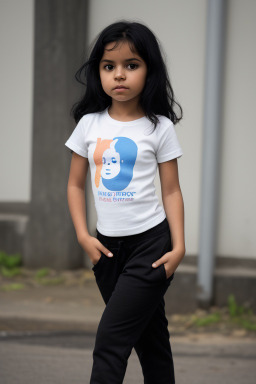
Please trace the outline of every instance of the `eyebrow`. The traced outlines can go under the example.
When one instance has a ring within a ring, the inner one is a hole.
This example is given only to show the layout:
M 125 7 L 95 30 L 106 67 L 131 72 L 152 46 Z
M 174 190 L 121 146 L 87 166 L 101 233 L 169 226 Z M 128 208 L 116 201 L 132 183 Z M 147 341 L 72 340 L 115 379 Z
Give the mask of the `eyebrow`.
M 127 62 L 133 61 L 137 61 L 141 62 L 141 60 L 136 58 L 131 58 L 124 60 Z M 101 62 L 114 63 L 114 61 L 113 60 L 103 59 L 105 60 L 101 60 Z

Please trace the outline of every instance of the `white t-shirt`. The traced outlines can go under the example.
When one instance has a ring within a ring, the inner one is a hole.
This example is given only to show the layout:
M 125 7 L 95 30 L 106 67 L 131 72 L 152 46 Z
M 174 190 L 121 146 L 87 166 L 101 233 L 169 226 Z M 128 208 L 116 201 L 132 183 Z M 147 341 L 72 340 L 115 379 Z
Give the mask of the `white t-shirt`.
M 157 169 L 157 163 L 163 162 L 180 157 L 183 153 L 178 141 L 172 121 L 164 116 L 158 116 L 160 122 L 153 133 L 154 126 L 147 118 L 143 117 L 133 121 L 125 122 L 118 121 L 110 117 L 107 108 L 104 112 L 84 115 L 65 144 L 69 148 L 81 156 L 88 158 L 91 172 L 91 181 L 97 215 L 97 230 L 105 236 L 124 236 L 141 233 L 155 226 L 164 220 L 166 216 L 164 209 L 155 192 L 154 180 Z

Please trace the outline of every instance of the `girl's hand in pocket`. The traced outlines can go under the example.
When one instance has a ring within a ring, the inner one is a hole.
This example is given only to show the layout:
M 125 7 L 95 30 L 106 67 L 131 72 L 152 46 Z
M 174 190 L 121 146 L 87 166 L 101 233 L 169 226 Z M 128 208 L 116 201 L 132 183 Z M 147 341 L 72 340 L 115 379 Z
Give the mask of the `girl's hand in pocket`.
M 185 250 L 183 249 L 174 249 L 171 251 L 166 253 L 159 259 L 155 261 L 152 265 L 152 267 L 156 268 L 163 264 L 165 268 L 167 277 L 168 278 L 174 273 L 181 261 L 185 254 Z
M 77 240 L 79 243 L 85 251 L 93 264 L 96 264 L 99 260 L 101 256 L 101 253 L 105 253 L 104 254 L 109 257 L 112 257 L 113 255 L 98 239 L 92 236 L 88 235 L 84 236 Z

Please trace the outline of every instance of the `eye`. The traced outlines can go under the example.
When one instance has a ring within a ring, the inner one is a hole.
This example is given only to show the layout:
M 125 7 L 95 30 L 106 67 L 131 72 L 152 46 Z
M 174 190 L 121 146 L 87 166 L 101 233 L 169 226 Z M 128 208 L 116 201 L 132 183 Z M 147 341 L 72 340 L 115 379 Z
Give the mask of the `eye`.
M 113 156 L 112 159 L 112 163 L 116 163 L 117 161 Z
M 137 64 L 132 63 L 128 65 L 128 69 L 133 70 L 137 69 L 138 68 L 138 64 Z
M 114 65 L 108 64 L 103 67 L 108 71 L 114 70 L 113 69 L 114 67 L 112 66 Z
M 102 157 L 102 163 L 105 164 L 106 162 L 106 161 L 105 157 Z

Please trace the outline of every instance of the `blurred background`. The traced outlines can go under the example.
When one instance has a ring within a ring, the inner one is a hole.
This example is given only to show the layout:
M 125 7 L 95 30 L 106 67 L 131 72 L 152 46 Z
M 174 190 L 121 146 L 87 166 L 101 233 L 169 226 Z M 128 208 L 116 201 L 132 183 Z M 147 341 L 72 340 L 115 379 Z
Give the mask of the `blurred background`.
M 184 119 L 175 127 L 184 155 L 178 160 L 180 181 L 185 207 L 186 256 L 178 269 L 175 296 L 193 306 L 196 302 L 223 304 L 232 291 L 241 303 L 246 301 L 255 307 L 256 257 L 256 231 L 255 207 L 256 183 L 253 168 L 256 163 L 256 134 L 254 116 L 256 96 L 256 55 L 255 44 L 256 26 L 255 22 L 256 4 L 254 0 L 237 0 L 217 1 L 218 9 L 209 9 L 211 1 L 203 0 L 116 1 L 90 0 L 0 0 L 1 83 L 0 92 L 1 117 L 0 166 L 0 251 L 21 254 L 23 265 L 29 268 L 49 266 L 58 269 L 91 268 L 90 262 L 78 244 L 67 206 L 66 191 L 71 154 L 64 144 L 76 125 L 70 115 L 70 109 L 80 96 L 83 88 L 74 80 L 75 71 L 84 63 L 90 45 L 99 32 L 107 25 L 121 19 L 133 20 L 146 24 L 160 40 L 176 97 L 184 109 Z M 95 235 L 96 217 L 90 183 L 86 184 L 87 219 L 91 235 Z M 160 185 L 158 175 L 156 179 L 157 192 L 161 201 Z

